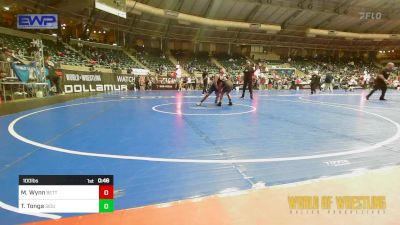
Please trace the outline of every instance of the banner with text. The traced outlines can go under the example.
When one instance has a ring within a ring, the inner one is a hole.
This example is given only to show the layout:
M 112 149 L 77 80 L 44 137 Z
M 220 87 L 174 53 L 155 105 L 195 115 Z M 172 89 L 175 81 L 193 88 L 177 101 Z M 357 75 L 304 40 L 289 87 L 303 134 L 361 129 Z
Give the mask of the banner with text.
M 94 72 L 71 71 L 67 70 L 63 70 L 64 75 L 62 79 L 65 94 L 66 93 L 96 92 L 119 91 L 127 91 L 129 86 L 134 85 L 135 77 L 132 75 L 121 75 L 108 73 Z

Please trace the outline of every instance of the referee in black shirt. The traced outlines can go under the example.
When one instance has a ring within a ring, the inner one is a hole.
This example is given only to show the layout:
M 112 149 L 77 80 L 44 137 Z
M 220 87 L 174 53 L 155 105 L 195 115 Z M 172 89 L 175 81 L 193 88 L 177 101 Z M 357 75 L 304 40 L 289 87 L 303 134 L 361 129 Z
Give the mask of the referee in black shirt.
M 253 67 L 249 61 L 247 61 L 246 64 L 245 68 L 243 74 L 244 72 L 244 77 L 243 92 L 241 98 L 244 98 L 246 87 L 248 86 L 250 94 L 250 98 L 253 99 L 253 82 L 252 84 L 253 75 L 255 71 L 254 67 Z
M 376 91 L 379 89 L 382 91 L 380 98 L 380 100 L 386 100 L 385 98 L 385 94 L 387 90 L 387 84 L 388 80 L 387 80 L 389 77 L 394 68 L 394 63 L 391 62 L 390 61 L 382 71 L 381 74 L 379 74 L 375 80 L 375 83 L 373 89 L 366 97 L 367 100 L 369 100 L 370 96 Z

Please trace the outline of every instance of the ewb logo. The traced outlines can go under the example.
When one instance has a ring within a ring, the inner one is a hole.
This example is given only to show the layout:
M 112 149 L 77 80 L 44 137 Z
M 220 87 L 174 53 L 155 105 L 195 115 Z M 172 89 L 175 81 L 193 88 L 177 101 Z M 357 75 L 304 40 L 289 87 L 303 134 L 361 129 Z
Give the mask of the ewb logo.
M 56 14 L 21 14 L 17 16 L 17 28 L 20 29 L 58 29 L 58 15 Z

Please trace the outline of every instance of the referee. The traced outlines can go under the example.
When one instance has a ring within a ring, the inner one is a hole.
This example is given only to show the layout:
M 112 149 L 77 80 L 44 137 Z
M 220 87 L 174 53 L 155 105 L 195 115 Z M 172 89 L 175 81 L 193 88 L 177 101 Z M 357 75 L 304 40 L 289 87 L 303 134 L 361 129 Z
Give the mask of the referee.
M 394 69 L 394 63 L 391 62 L 390 61 L 382 71 L 381 74 L 379 74 L 375 80 L 374 86 L 372 91 L 366 96 L 366 99 L 369 100 L 370 96 L 376 91 L 379 89 L 382 91 L 380 98 L 380 100 L 386 100 L 385 98 L 385 94 L 387 90 L 387 85 L 388 81 L 387 79 L 389 78 L 390 74 Z
M 244 72 L 244 77 L 243 92 L 241 98 L 244 98 L 246 87 L 248 86 L 250 94 L 250 98 L 253 99 L 253 85 L 252 81 L 255 70 L 254 68 L 248 60 L 245 67 L 243 74 Z

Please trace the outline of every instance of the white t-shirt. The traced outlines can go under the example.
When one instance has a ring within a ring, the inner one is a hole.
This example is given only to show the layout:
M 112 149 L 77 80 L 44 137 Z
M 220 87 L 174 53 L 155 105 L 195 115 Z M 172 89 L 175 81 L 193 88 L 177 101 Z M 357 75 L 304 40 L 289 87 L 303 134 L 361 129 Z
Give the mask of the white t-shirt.
M 260 74 L 260 69 L 256 69 L 254 73 L 254 75 L 258 78 Z
M 179 67 L 176 71 L 176 78 L 181 78 L 181 74 L 182 76 L 181 71 L 181 70 Z
M 371 77 L 369 73 L 365 70 L 364 73 L 363 80 L 365 81 L 369 81 Z

